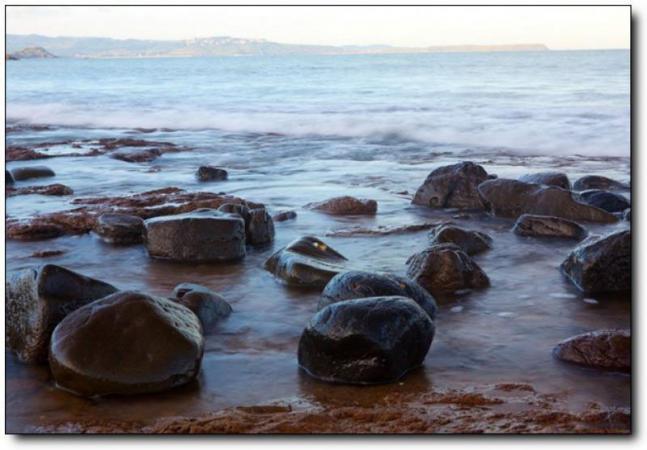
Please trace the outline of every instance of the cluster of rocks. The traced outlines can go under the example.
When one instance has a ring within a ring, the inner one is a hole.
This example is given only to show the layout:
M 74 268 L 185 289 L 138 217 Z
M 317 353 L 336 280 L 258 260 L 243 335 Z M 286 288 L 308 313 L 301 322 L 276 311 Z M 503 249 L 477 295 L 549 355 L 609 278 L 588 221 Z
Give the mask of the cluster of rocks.
M 53 378 L 59 387 L 89 397 L 117 394 L 123 395 L 157 392 L 185 384 L 194 379 L 199 372 L 204 349 L 204 333 L 209 332 L 217 322 L 232 312 L 231 306 L 219 295 L 203 286 L 187 283 L 178 285 L 169 299 L 134 291 L 119 291 L 116 287 L 56 265 L 46 265 L 14 273 L 6 282 L 6 345 L 23 363 L 34 364 L 49 363 Z
M 5 169 L 5 195 L 8 197 L 12 196 L 33 194 L 59 196 L 72 195 L 73 191 L 71 188 L 62 184 L 54 184 L 38 186 L 20 186 L 16 187 L 16 182 L 42 178 L 55 177 L 55 172 L 47 166 L 25 166 L 15 168 L 10 171 Z

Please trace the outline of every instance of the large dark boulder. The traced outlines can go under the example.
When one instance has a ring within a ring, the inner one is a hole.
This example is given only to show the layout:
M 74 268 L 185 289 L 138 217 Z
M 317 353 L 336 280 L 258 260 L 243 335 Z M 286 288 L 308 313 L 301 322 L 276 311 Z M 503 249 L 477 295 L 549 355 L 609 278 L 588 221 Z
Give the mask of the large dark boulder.
M 360 384 L 388 383 L 396 381 L 412 369 L 422 364 L 434 337 L 434 323 L 420 306 L 407 297 L 390 296 L 392 297 L 374 297 L 331 304 L 320 311 L 313 317 L 300 338 L 298 352 L 298 365 L 313 377 L 330 382 Z
M 145 243 L 151 257 L 183 262 L 212 262 L 238 260 L 245 256 L 245 222 L 239 215 L 225 213 L 211 209 L 200 209 L 184 214 L 156 217 L 145 221 Z
M 520 177 L 519 180 L 527 183 L 531 183 L 544 185 L 551 186 L 556 186 L 570 191 L 571 185 L 567 175 L 565 173 L 548 171 L 549 172 L 542 172 L 530 174 L 525 175 Z
M 547 237 L 551 237 L 580 240 L 585 238 L 588 234 L 586 230 L 576 222 L 558 217 L 527 214 L 523 214 L 517 220 L 513 228 L 513 232 L 521 236 Z
M 481 232 L 464 229 L 460 227 L 448 224 L 444 224 L 436 227 L 430 231 L 429 236 L 431 245 L 448 243 L 452 243 L 456 245 L 469 255 L 475 255 L 491 248 L 492 240 L 487 234 Z
M 51 177 L 55 176 L 54 171 L 48 167 L 44 166 L 29 166 L 25 167 L 21 167 L 10 170 L 14 180 L 21 181 L 29 179 L 47 177 Z
M 579 178 L 573 185 L 573 190 L 580 191 L 593 189 L 610 190 L 627 190 L 630 188 L 625 184 L 603 176 L 590 175 Z
M 487 181 L 478 186 L 478 191 L 488 211 L 496 216 L 516 218 L 523 214 L 529 214 L 554 216 L 572 220 L 608 223 L 616 222 L 618 218 L 605 211 L 576 201 L 569 191 L 553 186 L 543 186 L 510 179 L 496 179 Z
M 436 208 L 482 209 L 483 205 L 477 191 L 477 186 L 488 179 L 488 175 L 483 167 L 472 162 L 462 162 L 457 164 L 440 167 L 434 170 L 429 174 L 424 182 L 418 189 L 412 201 L 415 204 Z
M 114 213 L 106 213 L 98 217 L 94 230 L 96 234 L 100 236 L 104 241 L 108 243 L 121 245 L 136 244 L 142 243 L 144 232 L 144 220 L 137 216 Z
M 241 204 L 227 203 L 219 206 L 218 211 L 237 214 L 244 219 L 245 225 L 246 243 L 250 245 L 262 245 L 274 241 L 275 231 L 274 223 L 272 218 L 264 207 L 254 208 L 250 208 Z
M 407 261 L 407 276 L 415 281 L 432 294 L 437 295 L 464 289 L 478 289 L 488 287 L 490 282 L 488 277 L 473 259 L 457 246 L 453 244 L 438 244 L 411 256 Z
M 631 230 L 624 230 L 607 235 L 601 238 L 593 237 L 586 240 L 573 250 L 566 260 L 561 265 L 562 272 L 581 290 L 588 293 L 611 292 L 622 292 L 631 290 Z
M 100 396 L 114 394 L 136 394 L 161 391 L 184 384 L 195 378 L 199 371 L 204 347 L 201 325 L 196 315 L 184 306 L 169 300 L 132 291 L 122 291 L 79 308 L 61 321 L 52 334 L 49 357 L 51 372 L 58 386 L 84 396 Z
M 200 181 L 204 182 L 213 181 L 222 181 L 227 180 L 228 176 L 228 172 L 224 169 L 212 166 L 200 166 L 196 173 L 196 178 Z
M 629 330 L 619 330 L 598 330 L 571 337 L 559 343 L 553 350 L 553 355 L 560 360 L 584 366 L 605 370 L 627 372 L 631 372 L 631 336 Z
M 580 193 L 579 197 L 581 201 L 592 206 L 602 209 L 611 213 L 618 212 L 622 212 L 631 206 L 630 202 L 622 195 L 611 192 L 601 190 L 597 190 L 587 190 Z
M 365 199 L 359 199 L 349 196 L 342 196 L 329 199 L 321 202 L 308 204 L 306 207 L 333 215 L 374 215 L 377 211 L 377 203 L 375 200 Z
M 39 267 L 22 270 L 9 276 L 6 285 L 5 301 L 6 327 L 6 345 L 8 350 L 15 352 L 20 360 L 26 363 L 40 363 L 46 361 L 49 341 L 54 328 L 67 314 L 88 303 L 114 293 L 117 289 L 110 284 L 91 278 L 57 265 L 48 264 Z
M 360 271 L 347 271 L 337 275 L 330 280 L 322 292 L 317 309 L 320 310 L 331 304 L 343 301 L 359 299 L 368 297 L 399 296 L 411 298 L 429 315 L 431 319 L 435 319 L 437 307 L 435 300 L 427 291 L 415 282 L 407 278 L 392 274 L 382 274 Z
M 209 332 L 219 320 L 228 317 L 232 311 L 231 305 L 220 295 L 206 287 L 197 284 L 189 283 L 181 283 L 174 288 L 173 295 L 176 301 L 191 310 L 199 319 L 205 332 Z
M 322 288 L 337 274 L 345 270 L 345 263 L 347 259 L 322 241 L 315 237 L 306 236 L 292 242 L 272 255 L 265 263 L 264 267 L 275 276 L 287 284 L 297 286 L 312 288 Z

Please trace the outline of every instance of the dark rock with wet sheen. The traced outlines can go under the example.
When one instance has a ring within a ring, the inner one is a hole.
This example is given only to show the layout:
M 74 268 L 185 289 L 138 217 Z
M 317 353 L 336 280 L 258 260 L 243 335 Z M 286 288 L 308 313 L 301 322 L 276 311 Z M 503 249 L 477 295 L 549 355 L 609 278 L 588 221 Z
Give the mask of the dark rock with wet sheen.
M 588 234 L 586 230 L 576 222 L 558 217 L 528 214 L 524 214 L 517 219 L 513 229 L 514 233 L 521 236 L 550 237 L 580 240 L 585 238 Z
M 432 245 L 448 243 L 452 243 L 456 245 L 469 255 L 474 255 L 490 249 L 492 244 L 492 240 L 487 234 L 477 231 L 468 230 L 454 225 L 446 224 L 433 228 L 429 234 L 430 244 Z
M 553 350 L 553 355 L 560 360 L 588 367 L 612 371 L 631 372 L 631 335 L 629 330 L 613 329 L 611 330 L 599 330 L 581 334 L 569 338 L 559 343 Z
M 114 213 L 102 214 L 97 220 L 94 231 L 107 243 L 122 245 L 142 243 L 145 228 L 143 219 L 137 216 Z
M 412 201 L 413 204 L 436 208 L 482 209 L 483 205 L 477 191 L 478 185 L 488 179 L 488 175 L 483 167 L 472 162 L 462 162 L 457 164 L 440 167 L 434 170 L 429 174 L 424 182 L 418 189 Z
M 205 332 L 209 332 L 216 323 L 221 319 L 228 317 L 232 311 L 232 307 L 222 296 L 206 287 L 201 285 L 190 283 L 181 283 L 174 288 L 173 295 L 176 301 L 190 309 L 199 318 Z

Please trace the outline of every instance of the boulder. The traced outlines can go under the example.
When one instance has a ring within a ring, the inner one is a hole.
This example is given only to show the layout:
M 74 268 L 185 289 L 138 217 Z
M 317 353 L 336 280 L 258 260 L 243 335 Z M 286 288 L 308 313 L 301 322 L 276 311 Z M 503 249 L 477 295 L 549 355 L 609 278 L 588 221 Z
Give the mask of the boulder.
M 272 216 L 273 220 L 276 222 L 280 222 L 289 220 L 296 219 L 297 215 L 298 214 L 294 211 L 290 210 L 286 211 L 283 211 L 279 212 Z
M 301 335 L 298 350 L 298 362 L 300 367 L 310 375 L 318 379 L 329 382 L 359 384 L 371 384 L 395 382 L 412 369 L 422 364 L 432 342 L 435 330 L 433 322 L 421 307 L 409 298 L 397 296 L 373 297 L 331 304 L 320 311 L 313 317 Z
M 22 167 L 16 168 L 11 170 L 11 174 L 15 181 L 21 181 L 35 178 L 52 177 L 56 175 L 53 170 L 45 166 L 28 166 L 26 167 Z
M 142 243 L 144 231 L 144 221 L 140 217 L 131 215 L 112 213 L 107 213 L 98 217 L 94 231 L 107 243 L 122 245 Z
M 6 321 L 6 345 L 8 350 L 15 352 L 21 361 L 27 363 L 40 363 L 46 361 L 49 341 L 54 328 L 67 314 L 88 303 L 114 293 L 117 289 L 110 284 L 91 278 L 57 265 L 49 264 L 38 267 L 26 269 L 12 274 L 6 283 L 5 303 Z
M 291 285 L 312 288 L 322 288 L 337 274 L 345 270 L 345 263 L 347 259 L 322 241 L 315 237 L 306 236 L 292 242 L 272 255 L 265 263 L 264 268 L 286 284 Z
M 78 394 L 91 397 L 115 394 L 127 395 L 161 391 L 185 384 L 195 378 L 199 371 L 204 347 L 201 325 L 196 315 L 184 306 L 169 300 L 132 291 L 122 291 L 91 303 L 76 310 L 60 322 L 52 334 L 49 357 L 51 372 L 58 386 Z
M 495 216 L 517 218 L 523 214 L 530 214 L 554 216 L 572 220 L 608 223 L 616 222 L 617 218 L 606 211 L 575 201 L 569 191 L 553 186 L 543 186 L 510 179 L 497 179 L 484 182 L 477 188 L 487 210 Z
M 306 207 L 333 215 L 374 215 L 377 211 L 377 203 L 375 200 L 365 199 L 359 199 L 349 196 L 342 196 L 340 197 L 335 197 L 322 202 L 308 204 Z
M 587 231 L 581 226 L 575 222 L 558 217 L 527 214 L 523 214 L 517 220 L 513 228 L 513 232 L 521 236 L 552 237 L 582 240 L 588 235 Z
M 625 184 L 603 176 L 590 175 L 579 178 L 573 185 L 573 190 L 580 191 L 593 189 L 610 190 L 627 190 L 630 188 Z
M 262 245 L 274 241 L 275 231 L 273 220 L 264 207 L 254 208 L 250 208 L 241 204 L 225 203 L 217 209 L 222 212 L 237 214 L 242 217 L 245 223 L 246 243 L 252 245 Z
M 452 243 L 456 245 L 469 255 L 474 255 L 490 249 L 493 240 L 486 234 L 481 232 L 468 230 L 448 224 L 444 224 L 432 229 L 429 235 L 431 245 L 448 243 Z
M 428 291 L 434 295 L 453 292 L 464 289 L 476 289 L 488 287 L 490 282 L 488 277 L 473 259 L 457 246 L 453 244 L 438 244 L 411 256 L 407 261 L 407 276 L 415 281 Z
M 359 299 L 369 297 L 400 296 L 409 298 L 416 302 L 429 316 L 433 320 L 435 319 L 437 307 L 435 300 L 427 291 L 415 282 L 407 278 L 392 274 L 382 274 L 360 271 L 347 271 L 337 275 L 329 281 L 322 293 L 316 310 L 320 310 L 331 304 L 343 301 Z
M 199 181 L 203 182 L 216 181 L 223 181 L 228 179 L 228 172 L 225 170 L 217 167 L 211 166 L 200 166 L 196 173 L 196 177 Z
M 477 191 L 477 186 L 488 179 L 488 175 L 483 167 L 472 162 L 462 162 L 457 164 L 440 167 L 431 172 L 423 183 L 418 189 L 411 203 L 435 208 L 483 209 L 483 205 Z
M 200 209 L 188 213 L 176 215 L 156 217 L 145 221 L 145 244 L 151 257 L 183 262 L 213 262 L 239 260 L 245 256 L 245 222 L 239 215 L 225 213 L 212 209 Z
M 198 317 L 205 332 L 210 331 L 213 326 L 218 320 L 228 317 L 232 313 L 232 308 L 228 302 L 221 296 L 215 292 L 201 285 L 190 283 L 181 283 L 174 288 L 173 295 L 177 302 L 183 305 L 192 311 Z
M 554 186 L 569 190 L 571 189 L 571 185 L 567 175 L 561 172 L 556 172 L 549 171 L 545 172 L 541 172 L 532 174 L 527 174 L 519 178 L 519 180 L 528 183 L 538 184 L 550 186 Z
M 631 291 L 631 230 L 625 230 L 609 234 L 601 238 L 597 237 L 590 237 L 575 248 L 561 266 L 562 272 L 581 290 L 588 293 L 613 292 Z
M 553 350 L 553 355 L 560 360 L 584 366 L 611 371 L 631 372 L 631 336 L 629 330 L 612 329 L 614 330 L 598 330 L 571 337 L 559 343 Z
M 5 185 L 11 185 L 15 184 L 15 181 L 11 173 L 7 170 L 5 170 Z
M 606 191 L 593 189 L 584 191 L 579 194 L 581 201 L 592 206 L 599 208 L 611 213 L 618 212 L 622 212 L 631 206 L 630 202 L 622 195 Z

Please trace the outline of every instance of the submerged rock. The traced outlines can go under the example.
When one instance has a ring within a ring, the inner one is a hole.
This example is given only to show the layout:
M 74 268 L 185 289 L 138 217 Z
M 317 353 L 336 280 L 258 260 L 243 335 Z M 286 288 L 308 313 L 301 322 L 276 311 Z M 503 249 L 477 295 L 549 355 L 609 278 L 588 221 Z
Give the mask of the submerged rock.
M 178 215 L 158 217 L 145 221 L 145 244 L 151 257 L 183 262 L 212 262 L 238 260 L 245 256 L 245 222 L 238 214 L 229 214 L 211 209 L 200 209 L 192 212 Z
M 122 291 L 84 306 L 70 314 L 55 328 L 51 341 L 49 358 L 52 374 L 58 386 L 84 396 L 98 396 L 114 394 L 136 394 L 161 391 L 185 384 L 195 378 L 199 371 L 204 347 L 201 326 L 196 315 L 184 306 L 163 298 L 150 296 L 132 291 Z
M 428 314 L 431 319 L 435 319 L 437 307 L 435 300 L 425 289 L 412 280 L 392 274 L 382 274 L 360 271 L 347 271 L 337 275 L 330 280 L 322 292 L 317 308 L 318 311 L 331 304 L 343 301 L 371 297 L 398 296 L 411 298 Z
M 231 305 L 221 296 L 215 292 L 201 285 L 190 283 L 181 283 L 174 288 L 173 294 L 178 303 L 182 304 L 196 314 L 200 321 L 205 332 L 209 331 L 217 321 L 230 315 L 232 311 Z
M 67 314 L 88 303 L 111 294 L 117 290 L 114 286 L 53 264 L 47 264 L 34 269 L 26 269 L 11 275 L 6 282 L 5 304 L 6 318 L 6 345 L 8 350 L 15 352 L 21 361 L 27 363 L 38 363 L 46 361 L 49 341 L 54 328 Z
M 52 185 L 38 186 L 33 186 L 14 188 L 16 187 L 7 187 L 5 191 L 6 196 L 27 195 L 33 194 L 55 196 L 64 196 L 73 194 L 73 190 L 69 187 L 62 184 L 50 184 Z
M 228 179 L 228 172 L 225 170 L 217 167 L 211 166 L 200 166 L 196 173 L 196 177 L 199 181 L 203 182 L 214 181 L 223 181 Z
M 584 191 L 579 194 L 579 197 L 583 202 L 596 207 L 612 213 L 617 212 L 622 212 L 631 206 L 630 202 L 622 195 L 606 191 L 593 189 Z
M 281 280 L 289 285 L 313 288 L 322 288 L 337 274 L 345 270 L 344 264 L 347 259 L 322 241 L 315 237 L 306 236 L 292 242 L 272 255 L 265 263 L 264 268 Z
M 585 176 L 577 180 L 573 185 L 573 190 L 580 191 L 592 189 L 611 190 L 627 190 L 630 188 L 625 184 L 609 178 L 602 176 L 588 175 L 590 176 Z
M 44 166 L 30 166 L 26 167 L 21 167 L 10 170 L 14 180 L 21 181 L 29 179 L 47 177 L 51 177 L 55 176 L 54 171 L 48 167 Z
M 240 204 L 227 203 L 218 208 L 218 211 L 236 214 L 243 218 L 245 223 L 246 243 L 250 245 L 261 245 L 269 243 L 274 240 L 275 232 L 274 224 L 272 218 L 264 207 L 256 208 L 252 209 L 244 205 Z
M 453 292 L 464 289 L 476 289 L 488 287 L 490 282 L 487 276 L 473 259 L 457 246 L 453 244 L 439 244 L 411 256 L 407 261 L 407 276 L 414 280 L 424 288 L 434 295 Z
M 432 342 L 435 330 L 433 322 L 425 311 L 409 298 L 396 296 L 390 297 L 373 297 L 331 304 L 320 311 L 314 316 L 303 332 L 299 342 L 298 357 L 299 366 L 313 377 L 330 382 L 360 384 L 373 384 L 395 382 L 412 369 L 422 364 Z
M 626 372 L 631 372 L 631 336 L 629 330 L 598 330 L 571 337 L 559 343 L 553 350 L 553 355 L 558 359 L 584 366 L 606 370 Z
M 110 213 L 99 216 L 96 226 L 94 230 L 104 241 L 108 243 L 121 245 L 134 244 L 138 244 L 143 242 L 144 226 L 144 221 L 139 217 L 130 215 Z
M 296 219 L 297 215 L 298 214 L 294 211 L 290 210 L 286 211 L 283 211 L 279 212 L 272 216 L 272 217 L 275 222 L 279 222 Z
M 496 216 L 517 218 L 523 214 L 529 214 L 553 216 L 574 220 L 608 223 L 616 222 L 617 218 L 608 212 L 574 200 L 570 192 L 554 186 L 543 186 L 510 179 L 496 179 L 487 181 L 478 186 L 478 191 L 488 211 Z
M 412 201 L 415 204 L 436 208 L 482 209 L 483 205 L 477 191 L 477 186 L 488 179 L 488 175 L 483 167 L 472 162 L 462 162 L 457 164 L 440 167 L 431 172 L 423 183 L 418 189 Z
M 126 162 L 136 163 L 153 161 L 162 155 L 162 151 L 153 147 L 148 149 L 125 149 L 113 152 L 110 155 L 111 158 L 119 160 Z
M 377 211 L 377 203 L 375 200 L 363 199 L 359 199 L 349 196 L 338 197 L 332 198 L 322 202 L 308 204 L 306 207 L 315 210 L 324 212 L 333 215 L 374 215 Z
M 562 272 L 581 290 L 588 293 L 611 292 L 622 292 L 631 290 L 631 230 L 624 230 L 607 235 L 601 238 L 591 237 L 575 248 L 561 266 Z
M 452 243 L 456 245 L 469 255 L 478 254 L 491 248 L 492 239 L 486 234 L 481 232 L 468 230 L 448 224 L 444 224 L 437 227 L 432 230 L 429 235 L 431 245 L 448 243 Z
M 550 237 L 573 239 L 581 240 L 587 236 L 587 231 L 581 226 L 575 222 L 558 217 L 527 214 L 523 214 L 517 220 L 513 228 L 513 233 L 523 236 Z
M 565 173 L 548 171 L 549 172 L 541 172 L 532 174 L 528 174 L 520 177 L 519 180 L 528 183 L 538 184 L 550 186 L 556 186 L 567 190 L 571 190 L 571 185 L 567 175 Z

